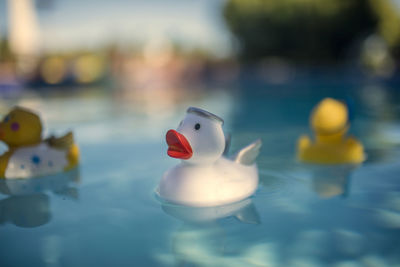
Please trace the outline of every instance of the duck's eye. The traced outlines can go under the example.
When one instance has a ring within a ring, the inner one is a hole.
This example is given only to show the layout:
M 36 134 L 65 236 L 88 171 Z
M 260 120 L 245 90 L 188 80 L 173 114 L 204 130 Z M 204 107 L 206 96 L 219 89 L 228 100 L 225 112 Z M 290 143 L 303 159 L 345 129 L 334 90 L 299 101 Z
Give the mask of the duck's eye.
M 194 127 L 195 130 L 199 130 L 201 126 L 199 123 L 196 123 Z
M 20 127 L 19 123 L 15 122 L 11 124 L 11 130 L 13 131 L 17 131 L 21 128 Z
M 10 116 L 8 115 L 4 118 L 3 122 L 6 123 L 10 120 Z

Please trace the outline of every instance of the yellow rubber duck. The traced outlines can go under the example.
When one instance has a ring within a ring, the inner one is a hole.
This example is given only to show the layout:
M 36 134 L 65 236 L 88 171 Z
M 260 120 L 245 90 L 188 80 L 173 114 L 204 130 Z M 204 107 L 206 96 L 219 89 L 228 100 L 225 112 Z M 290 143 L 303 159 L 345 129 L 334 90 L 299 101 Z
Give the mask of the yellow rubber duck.
M 329 164 L 357 164 L 363 162 L 365 158 L 363 146 L 359 141 L 352 137 L 346 137 L 346 134 L 349 128 L 348 115 L 348 107 L 343 103 L 331 98 L 325 98 L 315 107 L 311 115 L 310 123 L 315 135 L 315 139 L 314 143 L 308 136 L 301 136 L 298 141 L 298 158 L 303 161 L 312 163 Z
M 20 107 L 15 107 L 8 113 L 0 123 L 0 140 L 4 142 L 10 149 L 0 156 L 0 178 L 26 178 L 51 174 L 71 169 L 77 166 L 79 159 L 79 147 L 74 143 L 72 131 L 63 136 L 58 138 L 52 136 L 46 139 L 42 139 L 41 135 L 42 131 L 42 124 L 38 115 L 28 109 Z

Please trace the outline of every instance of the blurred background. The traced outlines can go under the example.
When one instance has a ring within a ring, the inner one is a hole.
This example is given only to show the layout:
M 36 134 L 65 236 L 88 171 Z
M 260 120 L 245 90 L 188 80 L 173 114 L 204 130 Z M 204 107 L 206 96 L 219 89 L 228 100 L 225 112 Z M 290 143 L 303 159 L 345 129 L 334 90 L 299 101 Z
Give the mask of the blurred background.
M 150 91 L 155 94 L 166 95 L 164 91 L 173 88 L 173 95 L 182 95 L 184 91 L 207 87 L 205 83 L 209 82 L 227 85 L 247 75 L 254 74 L 266 82 L 274 84 L 287 82 L 312 70 L 343 72 L 351 70 L 351 74 L 376 79 L 396 79 L 400 54 L 400 1 L 396 0 L 268 0 L 223 0 L 187 1 L 181 0 L 129 1 L 119 0 L 115 1 L 95 0 L 82 1 L 38 0 L 1 0 L 0 5 L 0 94 L 5 95 L 16 95 L 26 88 L 34 90 L 60 90 L 67 91 L 73 88 L 81 90 L 93 85 L 106 87 L 117 91 L 122 95 L 134 95 L 138 98 L 145 98 L 143 92 Z

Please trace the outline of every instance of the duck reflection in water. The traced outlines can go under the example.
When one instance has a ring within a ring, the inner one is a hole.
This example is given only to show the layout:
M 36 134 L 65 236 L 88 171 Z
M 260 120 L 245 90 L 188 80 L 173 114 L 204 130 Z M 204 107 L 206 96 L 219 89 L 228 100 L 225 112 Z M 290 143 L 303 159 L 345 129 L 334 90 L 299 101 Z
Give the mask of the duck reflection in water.
M 321 167 L 317 166 L 313 166 L 312 175 L 312 189 L 322 198 L 331 198 L 337 196 L 347 197 L 349 194 L 350 186 L 350 182 L 352 173 L 357 167 L 357 165 L 343 165 L 341 166 L 327 166 Z
M 46 224 L 51 220 L 50 196 L 49 193 L 52 192 L 57 195 L 75 200 L 78 199 L 79 194 L 77 185 L 80 181 L 79 169 L 75 169 L 70 171 L 53 175 L 27 179 L 0 179 L 0 196 L 5 194 L 6 198 L 0 199 L 0 224 L 12 223 L 17 226 L 29 228 L 36 227 Z
M 220 221 L 230 217 L 234 218 L 243 223 L 252 224 L 260 224 L 260 217 L 251 199 L 245 199 L 245 200 L 227 205 L 212 207 L 192 207 L 169 204 L 162 204 L 162 210 L 169 215 L 183 222 L 181 226 L 172 236 L 172 249 L 177 266 L 208 265 L 215 264 L 215 260 L 220 259 L 223 255 L 225 250 L 226 236 L 227 235 L 225 227 L 220 226 Z

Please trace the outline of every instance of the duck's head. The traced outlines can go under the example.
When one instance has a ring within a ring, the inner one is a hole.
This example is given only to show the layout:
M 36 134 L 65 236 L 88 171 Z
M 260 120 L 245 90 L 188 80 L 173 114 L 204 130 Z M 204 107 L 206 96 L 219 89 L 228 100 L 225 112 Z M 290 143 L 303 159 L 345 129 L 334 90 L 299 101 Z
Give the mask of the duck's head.
M 15 147 L 34 144 L 39 143 L 41 140 L 42 125 L 40 119 L 36 114 L 29 110 L 21 107 L 15 107 L 6 115 L 0 123 L 0 140 L 4 142 L 11 147 Z
M 207 164 L 212 163 L 221 157 L 225 148 L 225 137 L 222 129 L 223 121 L 221 118 L 211 113 L 201 109 L 193 107 L 189 107 L 186 116 L 181 122 L 176 130 L 169 130 L 166 135 L 166 139 L 168 146 L 168 156 L 184 160 L 189 163 L 198 164 Z
M 315 107 L 311 115 L 310 122 L 313 129 L 316 135 L 320 137 L 337 136 L 343 136 L 347 131 L 349 127 L 348 118 L 348 108 L 344 103 L 331 98 L 325 98 Z

